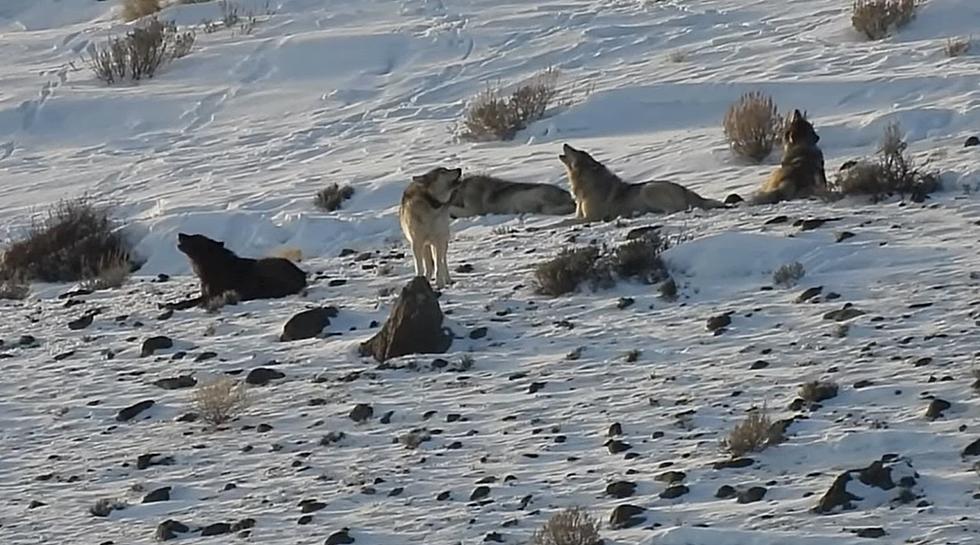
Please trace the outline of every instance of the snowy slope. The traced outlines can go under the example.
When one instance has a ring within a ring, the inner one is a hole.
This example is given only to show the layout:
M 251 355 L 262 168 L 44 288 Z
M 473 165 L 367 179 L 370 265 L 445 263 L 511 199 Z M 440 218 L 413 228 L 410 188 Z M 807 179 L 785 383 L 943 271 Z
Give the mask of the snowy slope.
M 40 208 L 63 197 L 87 194 L 111 204 L 146 264 L 125 288 L 78 297 L 75 307 L 56 297 L 73 287 L 38 285 L 27 302 L 0 301 L 0 366 L 0 543 L 151 543 L 157 523 L 173 518 L 193 526 L 255 518 L 249 541 L 266 544 L 314 544 L 346 526 L 359 545 L 482 543 L 488 536 L 519 544 L 559 508 L 582 504 L 604 519 L 622 502 L 647 508 L 644 525 L 602 532 L 608 544 L 747 545 L 864 543 L 851 530 L 882 526 L 887 543 L 977 543 L 977 477 L 961 450 L 977 438 L 978 399 L 972 390 L 977 290 L 980 154 L 961 142 L 980 131 L 980 73 L 977 55 L 946 59 L 941 42 L 980 25 L 980 5 L 972 0 L 930 0 L 912 25 L 882 43 L 866 43 L 850 27 L 847 3 L 834 0 L 572 0 L 535 2 L 487 0 L 293 0 L 241 2 L 261 15 L 254 33 L 200 33 L 195 51 L 148 82 L 107 88 L 93 80 L 80 58 L 89 44 L 123 30 L 109 3 L 90 0 L 3 0 L 0 17 L 0 242 L 19 236 Z M 783 109 L 806 109 L 820 134 L 828 170 L 873 150 L 884 125 L 900 120 L 914 153 L 943 171 L 946 190 L 924 204 L 798 203 L 643 218 L 617 223 L 549 230 L 554 218 L 495 217 L 455 221 L 450 262 L 472 265 L 439 300 L 458 338 L 445 360 L 473 357 L 473 368 L 459 373 L 429 368 L 430 357 L 411 358 L 422 370 L 379 369 L 354 354 L 412 272 L 395 218 L 398 199 L 408 177 L 440 164 L 527 181 L 566 184 L 557 156 L 564 141 L 590 151 L 629 181 L 668 177 L 712 197 L 751 192 L 774 165 L 749 166 L 730 157 L 720 130 L 725 108 L 742 93 L 756 88 L 772 94 Z M 243 255 L 264 255 L 282 246 L 300 247 L 319 280 L 306 296 L 234 306 L 212 315 L 195 308 L 162 320 L 157 304 L 195 291 L 191 268 L 175 246 L 178 231 L 210 234 Z M 665 255 L 683 295 L 676 303 L 660 301 L 652 287 L 624 282 L 615 289 L 551 299 L 532 293 L 532 267 L 565 244 L 622 241 L 628 229 L 655 223 L 684 241 Z M 561 70 L 570 103 L 506 143 L 462 144 L 451 132 L 468 100 L 491 81 L 516 82 L 552 65 Z M 840 472 L 866 466 L 887 453 L 907 457 L 919 473 L 924 504 L 865 508 L 829 517 L 809 512 Z M 273 366 L 287 377 L 253 391 L 253 406 L 229 430 L 214 432 L 174 420 L 189 410 L 191 391 L 155 388 L 157 378 L 245 371 Z M 746 469 L 715 469 L 720 441 L 748 409 L 766 404 L 777 420 L 797 416 L 784 443 L 756 455 Z M 275 341 L 286 318 L 315 303 L 341 308 L 327 338 L 286 344 Z M 789 409 L 801 383 L 817 378 L 837 381 L 841 393 L 813 411 Z M 331 182 L 351 183 L 357 191 L 341 211 L 326 214 L 312 207 L 312 194 Z M 220 15 L 215 2 L 167 8 L 163 16 L 191 26 Z M 773 270 L 795 260 L 808 272 L 794 289 L 768 289 Z M 847 303 L 864 311 L 842 339 L 824 314 Z M 720 486 L 768 488 L 764 500 L 745 504 L 714 496 Z M 688 494 L 664 500 L 658 474 L 683 470 Z M 612 454 L 602 445 L 611 423 L 621 422 L 631 455 Z M 157 401 L 145 418 L 117 424 L 116 411 L 146 398 Z M 123 498 L 132 505 L 103 519 L 87 512 L 98 498 Z M 140 358 L 141 339 L 160 334 L 174 338 L 175 348 Z M 433 439 L 412 451 L 392 440 L 416 428 L 429 429 Z M 607 482 L 635 481 L 636 495 L 619 500 L 603 495 Z M 705 319 L 730 310 L 734 322 L 722 336 L 705 331 Z M 372 403 L 376 418 L 357 425 L 346 416 L 356 403 Z M 175 464 L 137 470 L 137 455 L 173 455 Z M 297 525 L 306 498 L 326 503 L 309 524 Z M 171 485 L 171 501 L 140 505 L 143 493 Z M 840 218 L 804 233 L 791 223 L 805 217 Z M 490 477 L 490 502 L 467 501 L 477 482 Z M 933 397 L 952 403 L 939 420 L 922 416 Z M 100 308 L 90 328 L 70 332 L 65 323 Z M 338 256 L 345 247 L 374 254 L 366 262 Z M 800 291 L 823 285 L 816 301 L 795 303 Z M 227 537 L 184 537 L 180 543 L 219 543 Z M 346 435 L 337 445 L 318 444 L 332 430 Z M 36 336 L 38 346 L 19 346 L 20 335 Z M 467 337 L 476 327 L 488 327 L 486 338 Z M 616 309 L 620 297 L 634 298 L 632 307 Z M 842 230 L 857 236 L 836 244 Z M 791 221 L 766 225 L 777 214 Z

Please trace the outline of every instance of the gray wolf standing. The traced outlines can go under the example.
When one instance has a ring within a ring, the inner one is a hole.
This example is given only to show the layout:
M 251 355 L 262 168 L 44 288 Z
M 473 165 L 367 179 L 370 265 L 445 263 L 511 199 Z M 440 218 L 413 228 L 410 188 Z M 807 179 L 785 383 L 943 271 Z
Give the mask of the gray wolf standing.
M 450 235 L 450 216 L 449 205 L 460 183 L 461 169 L 448 169 L 439 167 L 419 176 L 413 176 L 412 181 L 404 191 L 400 204 L 399 217 L 403 232 L 410 245 L 414 258 L 416 276 L 421 276 L 435 279 L 437 288 L 443 288 L 450 280 L 447 262 L 447 254 Z
M 725 208 L 724 203 L 702 197 L 693 191 L 675 183 L 663 181 L 654 181 L 633 184 L 625 182 L 586 152 L 564 144 L 563 154 L 558 157 L 565 165 L 576 204 L 576 218 L 588 221 L 598 221 L 649 213 L 672 213 L 693 208 Z
M 450 214 L 454 217 L 464 217 L 491 214 L 518 214 L 569 215 L 575 210 L 575 201 L 568 192 L 552 184 L 514 182 L 485 175 L 472 175 L 462 178 L 460 186 L 455 194 L 450 207 Z
M 750 200 L 754 204 L 771 204 L 782 201 L 809 197 L 827 192 L 827 182 L 824 167 L 824 158 L 821 150 L 817 145 L 819 138 L 812 125 L 799 110 L 794 110 L 784 135 L 784 152 L 781 164 L 777 169 Z

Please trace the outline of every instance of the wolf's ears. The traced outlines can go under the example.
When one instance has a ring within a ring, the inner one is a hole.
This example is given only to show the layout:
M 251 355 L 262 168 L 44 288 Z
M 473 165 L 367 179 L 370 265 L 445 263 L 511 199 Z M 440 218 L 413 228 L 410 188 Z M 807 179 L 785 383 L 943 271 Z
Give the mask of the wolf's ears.
M 795 109 L 791 118 L 791 121 L 805 121 L 807 118 L 807 112 L 803 112 L 801 113 L 799 109 Z

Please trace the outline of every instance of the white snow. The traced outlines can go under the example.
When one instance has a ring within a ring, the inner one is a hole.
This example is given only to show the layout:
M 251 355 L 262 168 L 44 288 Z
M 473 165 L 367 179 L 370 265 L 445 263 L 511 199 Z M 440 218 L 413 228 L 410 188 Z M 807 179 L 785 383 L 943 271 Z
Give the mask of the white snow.
M 94 80 L 81 58 L 88 46 L 127 29 L 115 16 L 116 3 L 91 0 L 1 0 L 0 5 L 0 244 L 22 235 L 34 216 L 58 199 L 85 195 L 112 205 L 145 265 L 123 289 L 97 292 L 72 309 L 56 297 L 74 286 L 36 284 L 25 302 L 0 301 L 0 367 L 0 544 L 151 543 L 157 523 L 173 518 L 193 526 L 255 518 L 251 543 L 313 545 L 345 526 L 359 545 L 480 543 L 493 531 L 508 543 L 524 543 L 549 516 L 566 506 L 583 505 L 605 521 L 613 507 L 625 502 L 648 508 L 643 526 L 601 532 L 609 545 L 819 545 L 865 543 L 850 530 L 880 526 L 889 533 L 879 542 L 968 544 L 980 539 L 973 460 L 959 454 L 975 438 L 980 406 L 971 385 L 976 339 L 980 152 L 962 143 L 980 131 L 980 56 L 947 59 L 941 49 L 946 37 L 969 35 L 980 23 L 976 0 L 928 0 L 912 24 L 882 42 L 865 42 L 850 26 L 849 3 L 836 0 L 291 0 L 239 2 L 260 19 L 251 35 L 234 29 L 198 34 L 194 51 L 149 81 L 107 87 Z M 770 92 L 783 110 L 804 109 L 816 124 L 830 175 L 845 161 L 873 153 L 883 126 L 899 120 L 914 155 L 941 170 L 946 188 L 925 203 L 799 202 L 552 229 L 555 218 L 489 217 L 454 221 L 449 265 L 472 264 L 439 299 L 458 338 L 445 360 L 474 359 L 469 372 L 380 369 L 355 354 L 413 272 L 405 250 L 395 212 L 408 177 L 439 165 L 568 187 L 558 156 L 563 141 L 589 151 L 628 180 L 671 179 L 713 198 L 752 192 L 779 160 L 751 166 L 730 156 L 720 126 L 726 107 L 749 89 Z M 211 314 L 195 308 L 159 321 L 157 304 L 193 293 L 198 285 L 176 243 L 177 232 L 206 233 L 244 256 L 265 256 L 285 246 L 302 249 L 305 269 L 322 276 L 304 297 L 246 303 Z M 532 293 L 533 265 L 571 244 L 621 242 L 629 228 L 654 224 L 683 241 L 664 255 L 682 292 L 678 302 L 661 301 L 654 287 L 634 283 L 552 299 Z M 468 100 L 492 82 L 516 83 L 550 66 L 561 70 L 570 103 L 505 143 L 459 143 L 452 132 Z M 248 371 L 274 360 L 287 379 L 253 390 L 253 405 L 228 431 L 209 432 L 174 418 L 190 410 L 191 390 L 163 390 L 151 385 L 156 378 Z M 927 506 L 874 507 L 823 517 L 810 511 L 838 474 L 870 463 L 887 453 L 907 457 L 918 473 Z M 755 454 L 750 468 L 715 470 L 720 441 L 751 407 L 767 404 L 774 419 L 789 418 L 799 384 L 817 378 L 837 381 L 841 394 L 790 425 L 787 442 Z M 276 340 L 286 318 L 321 303 L 341 309 L 328 337 L 286 344 Z M 315 191 L 332 182 L 352 184 L 356 194 L 338 212 L 322 213 L 311 205 Z M 161 16 L 192 26 L 221 15 L 216 2 L 168 7 Z M 796 288 L 765 290 L 775 269 L 796 260 L 807 270 Z M 714 498 L 720 485 L 768 487 L 764 500 L 749 504 Z M 823 314 L 847 303 L 863 311 L 843 339 Z M 655 475 L 683 470 L 690 494 L 666 501 Z M 635 459 L 610 454 L 603 445 L 611 423 L 620 422 Z M 97 498 L 123 498 L 132 505 L 102 520 L 87 512 Z M 175 348 L 140 359 L 140 340 L 161 333 L 176 340 Z M 145 418 L 117 424 L 115 412 L 144 398 L 157 401 Z M 441 431 L 415 451 L 392 442 L 415 427 Z M 175 464 L 135 470 L 136 456 L 154 451 L 175 457 Z M 603 495 L 606 483 L 636 481 L 637 495 L 620 501 Z M 729 330 L 716 337 L 704 329 L 707 317 L 733 312 Z M 376 418 L 360 426 L 346 417 L 356 403 L 372 403 Z M 489 505 L 467 501 L 478 480 L 493 476 Z M 327 503 L 309 525 L 297 525 L 304 498 Z M 70 332 L 65 323 L 96 307 L 103 310 L 88 329 Z M 922 416 L 932 395 L 953 404 L 937 421 Z M 143 493 L 172 485 L 171 501 L 140 505 Z M 377 254 L 365 263 L 338 256 L 344 247 Z M 802 233 L 794 219 L 840 218 Z M 804 288 L 824 286 L 817 302 L 795 303 Z M 176 543 L 225 543 L 235 539 L 190 535 Z M 331 430 L 347 434 L 336 446 L 317 444 Z M 40 340 L 36 349 L 16 346 L 24 333 Z M 488 326 L 487 337 L 471 341 L 469 330 Z M 763 225 L 776 214 L 790 217 L 786 224 Z M 619 297 L 636 299 L 631 308 L 617 310 Z M 643 352 L 634 364 L 624 358 L 634 348 Z M 391 276 L 362 265 L 391 266 Z M 841 230 L 857 236 L 835 244 Z M 195 363 L 204 350 L 218 356 Z

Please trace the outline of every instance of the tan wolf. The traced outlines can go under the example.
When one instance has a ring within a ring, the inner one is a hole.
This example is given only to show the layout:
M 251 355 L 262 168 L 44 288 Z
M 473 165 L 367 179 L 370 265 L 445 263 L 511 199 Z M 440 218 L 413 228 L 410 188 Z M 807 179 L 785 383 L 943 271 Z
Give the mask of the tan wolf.
M 819 138 L 812 125 L 799 110 L 794 110 L 784 134 L 784 151 L 781 163 L 758 192 L 749 199 L 752 204 L 771 204 L 786 200 L 805 198 L 826 193 L 828 189 L 824 165 L 824 158 L 821 150 L 817 145 Z
M 464 217 L 491 214 L 520 214 L 567 215 L 575 211 L 575 201 L 567 191 L 551 184 L 514 182 L 485 175 L 470 175 L 463 178 L 450 206 L 450 214 L 454 217 Z
M 725 208 L 724 204 L 716 200 L 705 198 L 678 184 L 665 181 L 653 181 L 642 183 L 626 183 L 586 152 L 564 144 L 562 153 L 559 157 L 566 167 L 570 184 L 576 203 L 576 218 L 592 221 L 608 220 L 617 217 L 626 217 L 648 213 L 672 213 L 693 208 Z
M 424 175 L 414 176 L 402 195 L 399 213 L 400 223 L 404 234 L 410 245 L 414 258 L 416 276 L 422 276 L 428 279 L 435 279 L 437 288 L 444 288 L 450 280 L 447 262 L 447 254 L 450 235 L 450 218 L 449 205 L 460 183 L 461 169 L 450 169 L 439 167 L 431 170 Z

